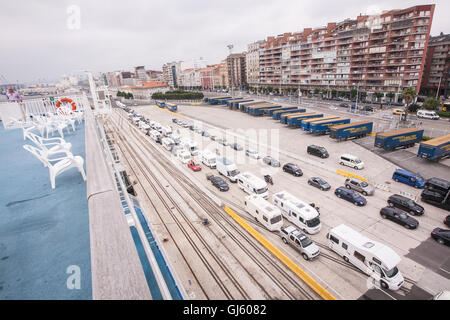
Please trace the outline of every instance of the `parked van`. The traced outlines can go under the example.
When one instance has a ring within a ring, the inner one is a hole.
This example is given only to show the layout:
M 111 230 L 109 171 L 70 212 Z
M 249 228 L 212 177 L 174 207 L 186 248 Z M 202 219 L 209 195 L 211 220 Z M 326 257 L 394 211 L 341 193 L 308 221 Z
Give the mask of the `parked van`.
M 174 145 L 175 145 L 174 141 L 170 138 L 165 137 L 165 138 L 162 139 L 162 144 L 164 148 L 170 151 L 171 151 Z
M 380 284 L 383 289 L 397 290 L 404 284 L 404 278 L 397 267 L 401 260 L 399 255 L 390 248 L 382 244 L 372 240 L 366 237 L 349 227 L 343 224 L 330 230 L 327 235 L 329 248 L 334 251 L 345 260 L 376 280 Z
M 266 228 L 271 231 L 279 231 L 283 225 L 283 221 L 281 211 L 276 207 L 258 195 L 250 195 L 245 197 L 245 207 L 246 211 Z
M 243 190 L 249 194 L 253 194 L 258 195 L 267 200 L 269 196 L 267 183 L 265 181 L 249 172 L 245 172 L 237 175 L 237 182 L 239 187 Z
M 231 182 L 237 182 L 237 177 L 240 172 L 237 169 L 236 165 L 232 162 L 226 158 L 217 158 L 216 166 L 219 173 L 219 174 L 223 175 L 228 178 Z
M 153 140 L 157 141 L 158 137 L 161 138 L 161 133 L 155 130 L 151 130 L 153 131 L 150 131 L 150 136 Z
M 327 158 L 329 157 L 329 153 L 327 151 L 324 147 L 313 145 L 311 145 L 307 147 L 307 153 L 321 158 Z
M 183 163 L 188 163 L 191 158 L 191 156 L 190 152 L 184 149 L 180 149 L 179 151 L 178 149 L 177 155 L 178 159 Z
M 194 141 L 187 137 L 185 137 L 181 139 L 181 143 L 180 144 L 191 153 L 192 156 L 196 156 L 199 154 L 198 147 L 198 143 L 195 141 Z
M 212 169 L 215 169 L 216 167 L 216 155 L 212 152 L 208 150 L 204 150 L 202 153 L 201 160 L 201 162 L 207 166 Z
M 393 180 L 409 185 L 413 187 L 422 189 L 425 188 L 425 179 L 419 174 L 400 169 L 397 169 L 394 173 L 392 177 Z
M 318 211 L 310 205 L 299 199 L 294 196 L 286 191 L 282 191 L 277 193 L 272 196 L 272 203 L 280 209 L 284 217 L 302 230 L 310 234 L 315 234 L 319 232 L 321 228 L 321 224 Z
M 422 110 L 418 110 L 417 113 L 417 117 L 420 118 L 436 120 L 439 120 L 440 118 L 438 114 L 434 111 Z
M 363 162 L 357 157 L 349 154 L 345 154 L 340 156 L 339 163 L 342 165 L 348 166 L 358 170 L 362 170 L 364 167 L 364 162 Z

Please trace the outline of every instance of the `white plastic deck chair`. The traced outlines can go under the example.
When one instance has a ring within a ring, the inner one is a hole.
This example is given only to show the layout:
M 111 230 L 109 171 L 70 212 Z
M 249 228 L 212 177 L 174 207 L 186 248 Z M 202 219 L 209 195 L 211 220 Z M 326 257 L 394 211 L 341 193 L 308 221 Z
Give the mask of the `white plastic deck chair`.
M 37 135 L 32 132 L 27 132 L 26 138 L 33 142 L 37 147 L 43 151 L 44 155 L 48 158 L 53 155 L 60 153 L 64 153 L 67 155 L 71 154 L 71 149 L 72 145 L 61 138 L 54 138 L 46 139 L 41 137 Z
M 47 158 L 40 149 L 34 147 L 30 145 L 24 145 L 23 148 L 31 153 L 46 166 L 49 168 L 49 172 L 51 185 L 52 189 L 55 189 L 55 180 L 57 176 L 68 170 L 72 168 L 77 168 L 81 175 L 84 181 L 86 181 L 86 177 L 83 166 L 85 160 L 80 156 L 74 156 L 70 153 L 68 156 L 52 159 Z

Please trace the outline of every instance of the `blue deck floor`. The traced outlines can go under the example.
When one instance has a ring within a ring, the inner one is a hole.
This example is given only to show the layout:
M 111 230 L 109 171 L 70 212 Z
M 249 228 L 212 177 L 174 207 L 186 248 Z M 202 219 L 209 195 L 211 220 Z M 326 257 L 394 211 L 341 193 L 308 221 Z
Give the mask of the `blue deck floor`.
M 33 145 L 30 141 L 23 141 L 22 130 L 6 130 L 0 125 L 0 295 L 0 299 L 92 299 L 90 248 L 88 207 L 86 197 L 86 184 L 76 169 L 70 169 L 56 178 L 56 190 L 51 189 L 48 170 L 41 163 L 22 147 L 25 143 Z M 85 158 L 85 141 L 84 126 L 78 126 L 75 133 L 65 134 L 65 141 L 72 143 L 72 152 Z M 68 289 L 68 279 L 74 279 L 74 274 L 66 272 L 71 265 L 80 270 L 80 289 Z

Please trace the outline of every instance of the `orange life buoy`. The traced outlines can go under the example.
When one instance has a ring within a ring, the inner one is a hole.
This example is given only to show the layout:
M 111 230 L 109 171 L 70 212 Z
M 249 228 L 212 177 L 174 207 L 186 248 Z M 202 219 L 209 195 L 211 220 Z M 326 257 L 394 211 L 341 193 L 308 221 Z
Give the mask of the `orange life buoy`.
M 59 100 L 56 103 L 56 108 L 60 108 L 61 107 L 61 103 L 64 102 L 70 103 L 72 107 L 72 111 L 75 111 L 76 110 L 76 106 L 75 102 L 72 102 L 74 101 L 68 98 L 63 98 Z

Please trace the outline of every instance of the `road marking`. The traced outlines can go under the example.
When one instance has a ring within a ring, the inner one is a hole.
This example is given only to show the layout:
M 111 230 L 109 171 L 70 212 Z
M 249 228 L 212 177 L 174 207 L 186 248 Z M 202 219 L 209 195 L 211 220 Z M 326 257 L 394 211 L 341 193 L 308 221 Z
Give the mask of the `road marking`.
M 449 274 L 450 274 L 450 271 L 448 271 L 444 269 L 440 268 L 439 270 L 443 271 Z
M 354 174 L 338 169 L 336 172 L 336 173 L 345 177 L 351 177 L 359 179 L 366 182 L 368 181 L 364 178 Z
M 259 242 L 283 263 L 301 279 L 312 289 L 321 297 L 326 300 L 336 300 L 336 298 L 304 271 L 271 243 L 253 228 L 249 225 L 236 213 L 232 209 L 227 206 L 223 209 L 239 224 Z

